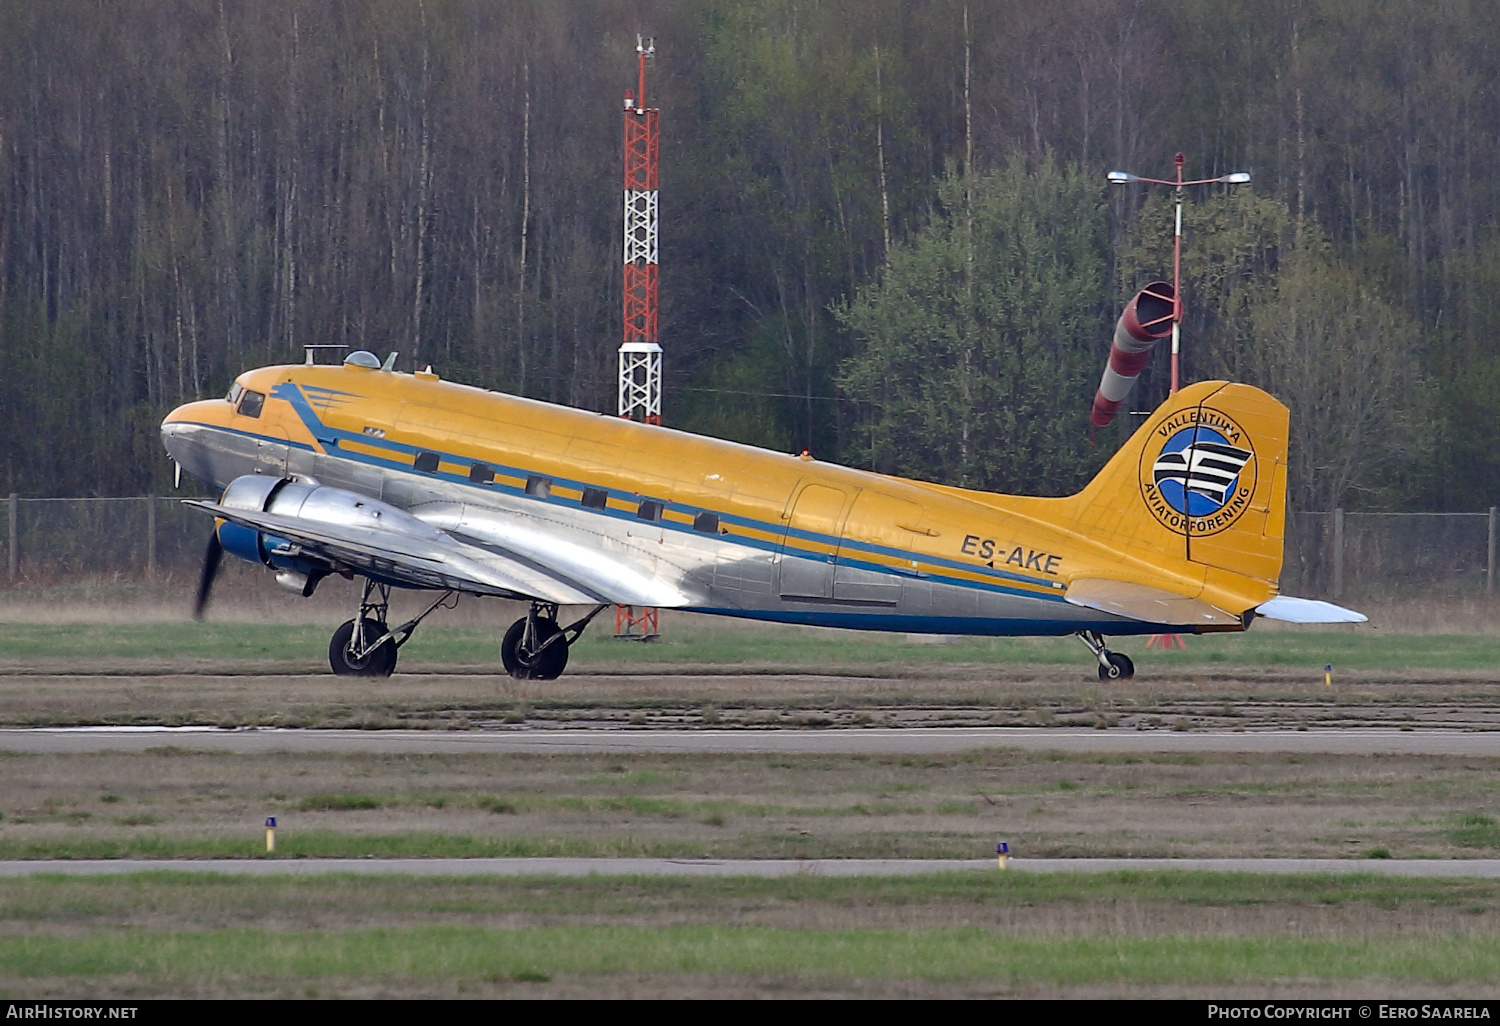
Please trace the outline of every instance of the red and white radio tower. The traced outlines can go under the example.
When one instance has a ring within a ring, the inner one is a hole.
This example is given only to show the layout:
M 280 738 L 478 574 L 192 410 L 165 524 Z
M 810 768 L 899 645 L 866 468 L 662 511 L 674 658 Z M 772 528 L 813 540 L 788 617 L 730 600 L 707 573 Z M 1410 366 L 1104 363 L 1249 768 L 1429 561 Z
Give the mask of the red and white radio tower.
M 662 385 L 662 351 L 658 336 L 658 110 L 645 107 L 645 62 L 654 55 L 654 40 L 645 44 L 638 35 L 639 76 L 637 97 L 625 93 L 624 105 L 623 334 L 618 360 L 618 415 L 624 418 L 660 425 Z M 659 636 L 657 608 L 616 606 L 616 637 L 644 640 Z

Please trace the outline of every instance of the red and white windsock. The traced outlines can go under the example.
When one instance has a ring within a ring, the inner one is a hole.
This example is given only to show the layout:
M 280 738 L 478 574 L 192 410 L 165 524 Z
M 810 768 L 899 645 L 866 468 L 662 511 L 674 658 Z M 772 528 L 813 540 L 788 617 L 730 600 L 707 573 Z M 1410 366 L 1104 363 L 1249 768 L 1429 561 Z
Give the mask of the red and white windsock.
M 1175 294 L 1172 284 L 1164 282 L 1153 282 L 1134 297 L 1118 320 L 1107 364 L 1094 400 L 1090 420 L 1097 429 L 1110 424 L 1132 388 L 1137 377 L 1150 358 L 1156 342 L 1170 334 L 1175 310 Z

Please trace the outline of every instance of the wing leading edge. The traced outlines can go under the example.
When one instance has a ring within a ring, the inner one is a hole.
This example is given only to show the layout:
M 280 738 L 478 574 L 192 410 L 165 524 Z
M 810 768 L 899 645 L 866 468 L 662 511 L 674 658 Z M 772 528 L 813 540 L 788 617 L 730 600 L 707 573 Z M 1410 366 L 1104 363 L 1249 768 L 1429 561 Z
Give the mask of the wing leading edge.
M 421 524 L 426 530 L 388 530 L 378 526 L 326 522 L 297 516 L 228 507 L 208 501 L 186 500 L 187 504 L 254 531 L 285 540 L 300 549 L 292 555 L 324 561 L 334 567 L 375 576 L 412 587 L 452 589 L 469 593 L 538 600 L 562 605 L 643 604 L 643 593 L 649 595 L 649 604 L 664 607 L 687 605 L 687 598 L 660 581 L 658 587 L 621 587 L 618 578 L 634 572 L 609 554 L 593 551 L 591 566 L 572 559 L 566 569 L 551 567 L 534 552 L 511 551 L 496 539 L 480 544 L 452 536 L 438 525 Z M 531 538 L 533 549 L 545 549 L 546 534 L 539 532 Z M 577 548 L 564 538 L 552 539 L 559 548 Z

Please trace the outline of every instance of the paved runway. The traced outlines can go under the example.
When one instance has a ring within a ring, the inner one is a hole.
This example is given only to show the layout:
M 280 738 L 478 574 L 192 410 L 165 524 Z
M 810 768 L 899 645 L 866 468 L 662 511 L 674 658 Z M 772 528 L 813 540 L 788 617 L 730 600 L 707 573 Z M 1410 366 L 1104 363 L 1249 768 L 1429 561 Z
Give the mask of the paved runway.
M 994 859 L 968 860 L 904 859 L 743 860 L 613 858 L 514 858 L 348 859 L 259 858 L 253 859 L 205 859 L 33 860 L 0 862 L 0 878 L 51 874 L 82 876 L 171 871 L 253 876 L 344 874 L 447 876 L 591 876 L 789 877 L 794 876 L 862 877 L 908 876 L 944 872 L 999 872 Z M 1500 859 L 1436 860 L 1139 858 L 1011 859 L 1007 871 L 1086 873 L 1171 870 L 1284 874 L 1367 874 L 1425 878 L 1500 878 Z
M 614 753 L 941 754 L 983 747 L 1004 747 L 1075 752 L 1389 754 L 1500 757 L 1500 732 L 1421 730 L 1323 730 L 1219 732 L 1048 729 L 1044 728 L 949 728 L 802 730 L 521 729 L 488 731 L 343 730 L 91 727 L 0 729 L 0 751 L 35 753 L 79 753 L 105 751 L 138 751 L 166 746 L 242 753 L 289 752 L 462 753 Z

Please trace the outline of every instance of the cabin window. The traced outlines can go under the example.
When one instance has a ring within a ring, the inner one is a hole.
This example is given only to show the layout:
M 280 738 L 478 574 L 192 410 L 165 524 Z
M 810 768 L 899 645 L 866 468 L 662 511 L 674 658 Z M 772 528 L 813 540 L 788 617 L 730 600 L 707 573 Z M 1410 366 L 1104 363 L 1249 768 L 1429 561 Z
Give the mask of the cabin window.
M 639 504 L 637 515 L 639 519 L 654 522 L 660 522 L 665 504 L 658 500 L 646 499 Z
M 583 490 L 580 502 L 583 507 L 598 510 L 606 510 L 608 496 L 606 491 L 598 488 L 587 487 Z
M 265 399 L 265 394 L 251 390 L 246 390 L 241 398 L 238 410 L 240 415 L 252 418 L 258 418 L 262 411 Z
M 693 526 L 695 531 L 714 534 L 719 532 L 720 524 L 718 514 L 710 512 L 700 512 L 694 517 Z
M 525 487 L 525 494 L 545 499 L 550 497 L 552 482 L 550 478 L 534 475 L 529 475 Z
M 419 472 L 426 473 L 436 473 L 439 463 L 439 457 L 437 453 L 423 451 L 417 454 L 414 461 L 414 469 Z
M 495 475 L 493 468 L 483 463 L 473 463 L 470 468 L 468 476 L 470 481 L 477 484 L 489 484 L 494 481 Z

